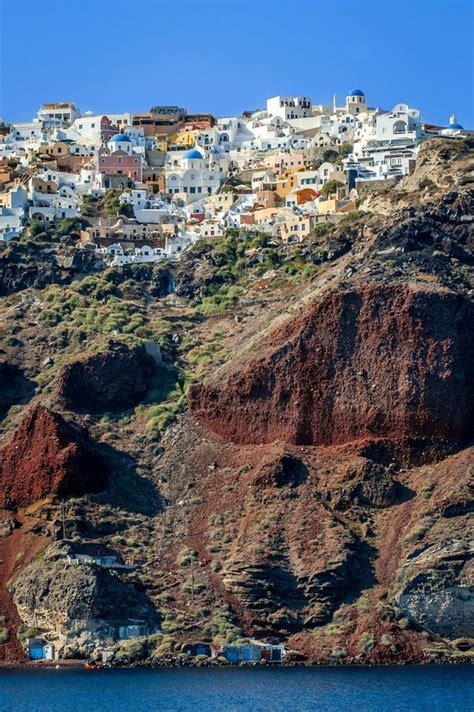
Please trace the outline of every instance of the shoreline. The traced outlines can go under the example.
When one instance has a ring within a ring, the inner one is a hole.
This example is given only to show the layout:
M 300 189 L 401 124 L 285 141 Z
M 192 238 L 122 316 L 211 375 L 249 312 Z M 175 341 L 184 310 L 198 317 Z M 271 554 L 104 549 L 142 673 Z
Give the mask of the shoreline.
M 338 661 L 330 662 L 304 661 L 286 663 L 257 663 L 225 664 L 215 661 L 195 663 L 191 661 L 182 664 L 178 664 L 169 662 L 149 664 L 145 661 L 127 665 L 100 664 L 91 669 L 85 667 L 87 661 L 74 659 L 42 662 L 38 661 L 29 661 L 25 663 L 14 662 L 10 663 L 0 662 L 0 673 L 4 670 L 45 670 L 78 669 L 94 671 L 101 670 L 124 670 L 143 669 L 147 670 L 170 669 L 218 669 L 279 668 L 306 668 L 335 667 L 362 668 L 385 667 L 416 667 L 450 665 L 472 665 L 474 661 L 472 657 L 461 657 L 454 659 L 447 658 L 436 661 L 430 660 L 412 662 L 408 661 L 392 662 L 361 662 L 357 661 L 347 662 Z

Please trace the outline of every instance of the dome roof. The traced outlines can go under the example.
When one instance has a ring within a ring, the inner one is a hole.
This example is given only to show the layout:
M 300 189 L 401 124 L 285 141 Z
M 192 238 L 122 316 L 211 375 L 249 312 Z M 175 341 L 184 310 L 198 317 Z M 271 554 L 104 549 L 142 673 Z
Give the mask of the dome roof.
M 359 89 L 355 87 L 354 87 L 349 94 L 349 96 L 364 96 L 364 93 Z
M 130 142 L 131 140 L 127 135 L 121 134 L 117 134 L 113 136 L 112 136 L 110 140 L 112 142 Z
M 196 149 L 190 149 L 183 154 L 182 158 L 185 159 L 202 159 L 202 156 L 200 152 Z
M 450 123 L 448 128 L 451 129 L 463 129 L 463 126 L 456 122 L 452 123 Z

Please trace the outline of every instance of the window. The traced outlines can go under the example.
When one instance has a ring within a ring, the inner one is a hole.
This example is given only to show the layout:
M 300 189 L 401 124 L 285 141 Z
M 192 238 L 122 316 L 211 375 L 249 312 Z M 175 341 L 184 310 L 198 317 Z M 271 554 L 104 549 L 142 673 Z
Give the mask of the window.
M 403 121 L 396 121 L 393 126 L 393 132 L 397 134 L 400 133 L 405 133 L 407 129 L 407 124 Z

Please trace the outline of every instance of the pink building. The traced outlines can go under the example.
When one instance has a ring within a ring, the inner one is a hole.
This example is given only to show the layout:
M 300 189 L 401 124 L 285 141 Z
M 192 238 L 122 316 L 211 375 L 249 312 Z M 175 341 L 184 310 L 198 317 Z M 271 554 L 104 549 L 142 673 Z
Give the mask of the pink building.
M 99 172 L 107 174 L 112 174 L 125 175 L 135 181 L 142 181 L 142 160 L 141 156 L 134 154 L 128 155 L 125 151 L 119 150 L 110 155 L 102 154 L 99 158 Z
M 119 129 L 111 123 L 110 119 L 106 116 L 102 116 L 100 122 L 101 139 L 103 143 L 107 143 L 113 136 L 119 133 Z

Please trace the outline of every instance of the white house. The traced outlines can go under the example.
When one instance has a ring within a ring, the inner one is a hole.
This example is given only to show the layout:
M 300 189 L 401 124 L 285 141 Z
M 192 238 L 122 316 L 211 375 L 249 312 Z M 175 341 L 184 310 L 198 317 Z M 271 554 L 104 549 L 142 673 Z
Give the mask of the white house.
M 68 102 L 63 103 L 51 103 L 43 104 L 37 113 L 37 119 L 44 129 L 49 129 L 58 128 L 64 126 L 70 126 L 75 120 L 81 116 L 74 103 Z
M 6 208 L 0 205 L 0 241 L 8 241 L 20 236 L 23 227 L 24 219 L 24 210 Z
M 269 99 L 268 98 L 266 103 L 267 109 L 267 114 L 271 117 L 278 116 L 285 120 L 303 118 L 312 114 L 312 103 L 310 98 L 306 97 L 299 97 L 277 96 Z
M 21 234 L 25 220 L 25 213 L 28 203 L 28 195 L 26 189 L 20 185 L 12 187 L 7 193 L 0 194 L 0 241 L 8 241 L 19 236 Z
M 121 114 L 93 115 L 87 114 L 76 119 L 72 124 L 72 128 L 80 135 L 86 138 L 100 141 L 104 130 L 110 130 L 111 127 L 115 127 L 117 131 L 132 125 L 133 115 L 126 112 Z
M 376 112 L 375 121 L 367 121 L 354 133 L 361 138 L 353 143 L 353 153 L 344 163 L 345 168 L 357 171 L 358 180 L 384 179 L 404 175 L 410 171 L 416 159 L 419 143 L 425 136 L 420 119 L 420 112 L 403 104 L 398 104 L 389 112 Z
M 397 104 L 391 112 L 379 114 L 376 118 L 376 141 L 392 141 L 400 139 L 412 141 L 416 141 L 422 138 L 423 132 L 420 120 L 420 111 L 410 108 L 405 104 Z

